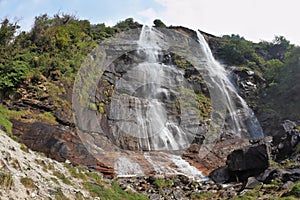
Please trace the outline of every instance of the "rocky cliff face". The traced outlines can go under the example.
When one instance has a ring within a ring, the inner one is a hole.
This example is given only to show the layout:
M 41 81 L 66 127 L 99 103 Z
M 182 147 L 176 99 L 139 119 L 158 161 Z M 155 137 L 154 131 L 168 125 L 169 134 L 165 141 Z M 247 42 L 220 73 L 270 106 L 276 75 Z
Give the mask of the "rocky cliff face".
M 46 155 L 59 161 L 70 160 L 74 165 L 84 164 L 94 169 L 97 169 L 106 175 L 112 176 L 114 174 L 112 158 L 108 158 L 98 160 L 91 156 L 82 142 L 74 126 L 71 109 L 72 91 L 72 83 L 60 79 L 53 73 L 54 81 L 50 83 L 44 80 L 38 80 L 38 87 L 33 90 L 28 87 L 34 83 L 29 82 L 25 82 L 23 88 L 19 89 L 19 95 L 17 99 L 7 102 L 8 107 L 15 110 L 29 110 L 36 115 L 42 114 L 49 111 L 54 117 L 55 123 L 46 119 L 40 120 L 27 115 L 17 119 L 13 120 L 13 131 L 14 135 L 18 136 L 19 140 L 34 150 L 46 153 Z M 181 57 L 173 53 L 162 52 L 160 56 L 160 62 L 170 66 L 176 66 L 178 73 L 182 73 L 188 83 L 192 85 L 195 94 L 199 101 L 195 108 L 199 110 L 199 115 L 198 122 L 201 127 L 194 139 L 194 144 L 185 154 L 189 161 L 201 169 L 206 169 L 207 173 L 223 164 L 227 155 L 232 151 L 248 143 L 243 141 L 238 145 L 233 145 L 239 142 L 228 133 L 224 133 L 223 139 L 233 139 L 232 142 L 222 142 L 209 157 L 205 161 L 201 161 L 197 156 L 197 145 L 202 144 L 207 127 L 208 117 L 211 110 L 209 94 L 206 84 L 201 75 L 191 64 Z M 117 148 L 135 151 L 139 150 L 137 138 L 131 137 L 127 134 L 121 134 L 115 135 L 109 127 L 116 121 L 109 115 L 113 113 L 113 109 L 119 109 L 118 104 L 111 108 L 112 98 L 115 92 L 115 85 L 120 79 L 124 79 L 124 74 L 132 68 L 140 63 L 143 59 L 135 52 L 129 52 L 116 60 L 104 73 L 98 84 L 98 88 L 95 97 L 95 103 L 89 107 L 100 114 L 102 117 L 98 119 L 104 132 L 98 140 L 109 143 L 110 148 Z M 250 104 L 256 101 L 258 89 L 265 83 L 262 79 L 251 71 L 243 70 L 233 70 L 233 79 L 237 86 L 240 90 L 240 94 L 247 99 Z M 162 94 L 160 98 L 165 104 L 169 116 L 177 119 L 181 112 L 180 103 L 191 107 L 195 106 L 186 102 L 180 102 L 175 98 L 166 100 Z M 207 33 L 203 33 L 205 37 L 209 42 L 214 53 L 223 40 Z M 196 40 L 197 36 L 195 32 L 189 29 L 182 27 L 171 27 L 175 30 Z M 138 74 L 132 74 L 132 77 L 125 77 L 133 81 Z M 266 123 L 265 128 L 269 127 L 269 119 L 266 119 Z M 121 105 L 129 108 L 131 104 Z M 223 153 L 222 148 L 229 149 Z M 143 163 L 148 163 L 143 158 Z
M 34 82 L 25 82 L 23 86 L 18 92 L 19 97 L 5 102 L 10 109 L 19 110 L 29 110 L 35 117 L 45 113 L 51 113 L 55 120 L 46 118 L 41 119 L 28 115 L 23 115 L 17 118 L 12 117 L 13 127 L 13 134 L 19 138 L 19 141 L 25 144 L 30 148 L 36 151 L 42 152 L 49 157 L 62 162 L 69 160 L 75 165 L 84 165 L 92 169 L 96 169 L 108 176 L 115 176 L 113 156 L 103 156 L 99 160 L 91 155 L 82 142 L 74 126 L 71 109 L 72 93 L 72 83 L 60 79 L 58 75 L 53 74 L 55 80 L 50 83 L 44 79 L 36 80 L 39 83 L 37 88 L 33 89 L 29 86 Z M 165 102 L 168 114 L 175 119 L 180 115 L 181 109 L 177 104 L 181 104 L 199 109 L 198 123 L 201 125 L 199 133 L 195 136 L 192 147 L 184 154 L 184 158 L 207 174 L 214 169 L 222 165 L 225 161 L 227 154 L 239 147 L 236 143 L 248 144 L 244 141 L 236 141 L 230 136 L 226 136 L 227 139 L 231 138 L 233 142 L 220 143 L 213 153 L 212 152 L 206 160 L 202 161 L 197 156 L 198 145 L 202 143 L 207 127 L 208 117 L 211 110 L 209 94 L 206 84 L 201 75 L 190 63 L 178 55 L 172 53 L 162 52 L 160 56 L 160 63 L 177 68 L 178 72 L 183 74 L 187 82 L 193 86 L 193 89 L 196 96 L 192 98 L 199 99 L 198 106 L 188 102 L 179 102 L 175 98 L 167 100 L 163 100 L 164 96 L 159 97 Z M 137 52 L 131 52 L 118 58 L 104 73 L 98 84 L 94 105 L 89 107 L 104 116 L 98 119 L 103 129 L 104 133 L 99 140 L 110 143 L 111 148 L 118 148 L 131 151 L 124 154 L 133 154 L 134 160 L 140 160 L 141 165 L 148 169 L 148 173 L 153 172 L 153 167 L 138 151 L 138 143 L 137 138 L 132 138 L 128 134 L 114 135 L 110 129 L 111 125 L 115 121 L 108 115 L 113 112 L 111 106 L 112 98 L 114 94 L 116 82 L 123 78 L 124 73 L 141 62 L 142 58 L 137 55 Z M 173 29 L 196 40 L 197 38 L 195 32 L 189 29 L 182 27 L 173 27 Z M 214 50 L 219 44 L 219 38 L 204 33 L 205 37 L 208 39 Z M 136 77 L 126 77 L 133 80 Z M 131 107 L 129 104 L 121 106 Z M 229 149 L 224 152 L 220 149 Z

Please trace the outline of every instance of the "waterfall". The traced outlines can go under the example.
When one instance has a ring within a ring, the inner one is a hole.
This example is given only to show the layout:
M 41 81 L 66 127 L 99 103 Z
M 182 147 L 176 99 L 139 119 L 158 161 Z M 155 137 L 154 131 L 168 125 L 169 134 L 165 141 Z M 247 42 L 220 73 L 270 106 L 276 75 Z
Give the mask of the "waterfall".
M 247 105 L 244 99 L 240 97 L 228 78 L 225 68 L 215 60 L 209 47 L 202 35 L 198 31 L 198 41 L 181 32 L 170 29 L 158 30 L 152 27 L 143 26 L 139 38 L 136 30 L 129 32 L 134 35 L 133 39 L 127 32 L 105 44 L 95 51 L 81 69 L 74 88 L 79 89 L 74 91 L 73 101 L 79 135 L 89 151 L 102 163 L 112 163 L 116 173 L 120 176 L 146 175 L 154 171 L 164 174 L 184 174 L 190 177 L 202 178 L 202 173 L 179 156 L 190 147 L 193 141 L 197 142 L 203 139 L 203 144 L 198 154 L 200 159 L 212 150 L 219 138 L 219 132 L 232 132 L 238 137 L 258 138 L 263 137 L 263 132 L 253 112 Z M 208 89 L 211 100 L 212 110 L 209 120 L 199 113 L 198 96 L 195 90 Z M 97 112 L 90 108 L 82 107 L 82 104 L 90 105 L 90 97 L 98 90 L 96 101 L 103 112 Z M 183 68 L 175 66 L 172 59 L 174 54 L 186 60 L 189 66 Z M 106 76 L 100 81 L 90 79 L 93 74 Z M 111 88 L 103 87 L 97 83 L 106 84 Z M 165 56 L 169 56 L 169 60 L 161 60 Z M 206 88 L 200 88 L 203 82 Z M 188 75 L 195 76 L 189 79 Z M 198 78 L 193 82 L 192 78 Z M 97 52 L 99 57 L 95 56 Z
M 143 26 L 139 39 L 137 42 L 137 55 L 140 61 L 126 72 L 118 82 L 116 83 L 114 97 L 111 104 L 110 117 L 116 125 L 112 129 L 113 134 L 118 141 L 131 140 L 135 140 L 131 144 L 135 145 L 136 149 L 143 150 L 182 150 L 188 148 L 193 141 L 198 130 L 195 126 L 198 121 L 190 119 L 199 117 L 197 112 L 192 109 L 186 108 L 181 108 L 185 113 L 180 113 L 180 121 L 173 115 L 169 113 L 170 103 L 175 102 L 173 98 L 181 98 L 184 96 L 180 90 L 191 84 L 185 84 L 184 70 L 172 65 L 166 65 L 161 62 L 161 58 L 163 54 L 161 46 L 165 44 L 165 35 L 153 27 Z M 204 74 L 212 85 L 209 89 L 216 93 L 212 101 L 217 102 L 221 102 L 221 107 L 215 110 L 221 110 L 219 119 L 211 119 L 214 121 L 220 121 L 225 125 L 217 125 L 217 130 L 234 135 L 237 137 L 246 137 L 254 139 L 263 137 L 263 132 L 253 112 L 247 105 L 244 99 L 239 96 L 234 87 L 229 80 L 225 68 L 215 60 L 209 47 L 202 35 L 198 31 L 199 50 L 203 52 L 201 57 L 197 58 L 202 62 L 202 66 L 209 74 Z M 189 101 L 190 97 L 186 94 L 185 100 Z
M 143 61 L 127 71 L 117 83 L 115 89 L 115 95 L 118 99 L 114 99 L 112 103 L 110 117 L 115 120 L 118 130 L 113 130 L 118 137 L 125 134 L 134 136 L 138 141 L 137 145 L 139 150 L 179 150 L 187 148 L 193 140 L 193 136 L 182 129 L 179 125 L 178 119 L 168 114 L 167 107 L 170 106 L 170 102 L 174 102 L 173 96 L 178 95 L 177 88 L 181 86 L 185 80 L 184 73 L 173 66 L 168 66 L 164 64 L 160 63 L 159 57 L 161 49 L 158 44 L 163 43 L 162 33 L 152 27 L 144 26 L 141 32 L 137 52 L 139 57 L 143 58 Z M 127 106 L 117 106 L 122 104 Z M 120 103 L 116 102 L 120 100 Z
M 264 134 L 262 129 L 254 113 L 250 107 L 247 104 L 243 98 L 239 95 L 233 85 L 230 81 L 227 73 L 224 67 L 218 62 L 214 58 L 210 48 L 208 44 L 202 35 L 197 30 L 197 35 L 200 46 L 204 53 L 204 63 L 208 72 L 210 80 L 217 86 L 218 96 L 225 106 L 227 115 L 221 117 L 226 120 L 227 126 L 229 126 L 226 131 L 230 131 L 239 137 L 245 136 L 252 139 L 263 138 Z

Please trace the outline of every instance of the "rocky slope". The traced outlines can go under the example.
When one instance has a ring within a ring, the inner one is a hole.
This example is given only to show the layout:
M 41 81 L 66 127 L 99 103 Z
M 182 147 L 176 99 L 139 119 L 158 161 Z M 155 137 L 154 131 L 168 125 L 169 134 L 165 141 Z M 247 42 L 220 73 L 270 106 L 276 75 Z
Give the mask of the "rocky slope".
M 81 180 L 73 177 L 68 169 L 63 164 L 51 159 L 45 157 L 40 154 L 29 149 L 23 144 L 22 145 L 13 140 L 4 133 L 5 132 L 0 131 L 0 146 L 1 188 L 1 199 L 41 199 L 65 197 L 72 199 L 74 199 L 80 196 L 85 199 L 89 199 L 89 192 L 84 188 Z
M 21 144 L 11 139 L 7 134 L 0 130 L 0 192 L 1 196 L 0 199 L 21 199 L 19 200 L 30 199 L 103 199 L 147 199 L 146 196 L 136 194 L 131 191 L 127 192 L 123 191 L 118 185 L 110 180 L 106 180 L 102 178 L 103 175 L 97 172 L 91 172 L 85 167 L 73 167 L 69 161 L 62 163 L 46 157 L 43 154 L 35 152 L 29 149 L 23 144 Z
M 201 183 L 182 175 L 172 175 L 168 176 L 158 175 L 146 176 L 129 178 L 103 179 L 101 175 L 89 171 L 82 167 L 72 167 L 67 160 L 65 163 L 60 163 L 54 160 L 47 158 L 43 155 L 32 151 L 22 144 L 20 144 L 13 140 L 2 131 L 0 133 L 0 177 L 1 199 L 44 199 L 48 198 L 53 199 L 96 199 L 100 195 L 100 199 L 179 199 L 202 199 L 255 198 L 266 199 L 277 197 L 278 198 L 287 196 L 292 199 L 300 197 L 299 193 L 297 192 L 300 185 L 296 183 L 299 179 L 298 157 L 293 136 L 300 134 L 293 128 L 288 130 L 286 139 L 283 139 L 276 148 L 284 154 L 267 152 L 264 145 L 259 148 L 255 146 L 249 146 L 231 153 L 225 160 L 230 171 L 230 175 L 222 166 L 209 175 L 215 182 L 205 178 Z M 291 161 L 284 160 L 280 163 L 271 161 L 275 155 L 293 156 Z M 282 145 L 292 149 L 284 151 Z M 229 181 L 234 182 L 227 184 L 220 184 Z M 263 143 L 269 144 L 269 141 L 260 141 Z M 257 162 L 252 162 L 254 157 Z M 134 192 L 144 194 L 139 195 Z M 259 154 L 263 156 L 256 156 Z

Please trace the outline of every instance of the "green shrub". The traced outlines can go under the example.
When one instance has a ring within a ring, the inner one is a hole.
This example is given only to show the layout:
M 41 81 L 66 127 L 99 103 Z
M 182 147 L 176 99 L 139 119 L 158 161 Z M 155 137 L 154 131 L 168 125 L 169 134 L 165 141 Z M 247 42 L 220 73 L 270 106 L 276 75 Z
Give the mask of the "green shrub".
M 167 180 L 163 178 L 159 178 L 154 181 L 154 185 L 158 188 L 159 191 L 162 191 L 163 188 L 169 188 L 173 186 L 175 181 L 176 181 L 175 179 Z
M 300 182 L 297 182 L 297 183 L 293 185 L 289 194 L 294 196 L 295 197 L 300 198 Z
M 20 181 L 27 189 L 31 189 L 36 187 L 33 180 L 32 179 L 27 177 L 24 177 L 20 179 Z
M 167 26 L 159 19 L 155 19 L 153 22 L 155 26 L 155 27 L 162 28 L 166 28 Z
M 275 83 L 279 81 L 280 77 L 280 73 L 284 66 L 284 65 L 280 60 L 276 59 L 273 59 L 268 61 L 267 60 L 266 65 L 265 76 L 269 83 L 270 82 L 275 82 Z
M 20 145 L 20 149 L 25 152 L 28 153 L 29 152 L 28 147 L 24 144 L 23 143 Z

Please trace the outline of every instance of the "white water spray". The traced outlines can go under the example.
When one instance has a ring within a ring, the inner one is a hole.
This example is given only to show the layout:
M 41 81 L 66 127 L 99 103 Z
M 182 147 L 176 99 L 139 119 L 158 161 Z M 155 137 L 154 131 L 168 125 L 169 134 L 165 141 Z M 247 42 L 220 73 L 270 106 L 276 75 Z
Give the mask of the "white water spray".
M 171 66 L 164 65 L 159 62 L 159 56 L 161 53 L 161 49 L 159 45 L 163 43 L 163 35 L 157 30 L 151 27 L 143 26 L 138 43 L 138 54 L 145 60 L 126 72 L 116 84 L 115 95 L 118 98 L 113 100 L 111 108 L 111 118 L 115 119 L 117 126 L 122 133 L 113 135 L 129 134 L 138 139 L 138 149 L 143 150 L 179 150 L 187 148 L 191 143 L 194 136 L 184 131 L 180 128 L 178 120 L 173 117 L 168 115 L 165 101 L 172 102 L 171 95 L 175 96 L 179 94 L 177 90 L 185 81 L 183 72 Z M 127 106 L 115 106 L 118 104 L 129 105 Z M 119 99 L 121 103 L 116 103 Z
M 227 113 L 229 117 L 229 122 L 227 122 L 230 131 L 239 137 L 246 136 L 249 138 L 255 139 L 264 137 L 263 131 L 253 111 L 248 106 L 244 99 L 238 94 L 233 85 L 228 78 L 227 73 L 224 67 L 214 59 L 213 55 L 210 48 L 208 44 L 202 35 L 197 31 L 198 40 L 200 44 L 200 46 L 204 53 L 204 60 L 210 79 L 214 84 L 217 88 L 220 93 L 219 96 L 221 101 L 225 101 L 225 105 Z M 222 116 L 225 120 L 228 116 Z

